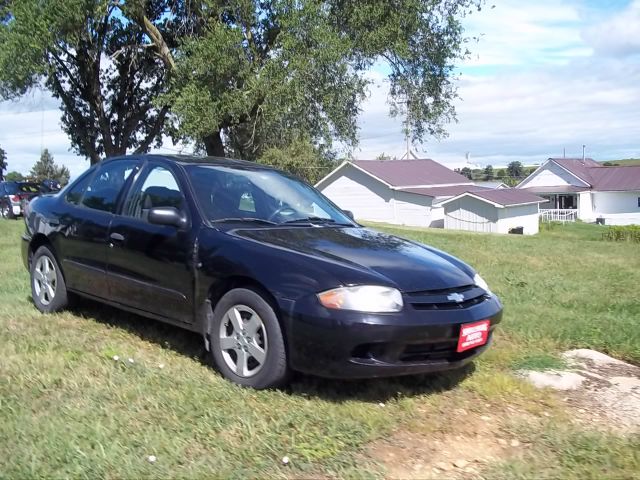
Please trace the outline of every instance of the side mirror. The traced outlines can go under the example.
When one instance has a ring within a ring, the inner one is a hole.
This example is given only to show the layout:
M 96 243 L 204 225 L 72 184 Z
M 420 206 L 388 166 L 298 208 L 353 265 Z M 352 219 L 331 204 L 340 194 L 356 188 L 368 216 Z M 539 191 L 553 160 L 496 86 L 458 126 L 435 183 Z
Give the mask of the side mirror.
M 353 212 L 349 210 L 343 210 L 343 213 L 352 220 L 355 220 Z
M 151 224 L 173 226 L 177 228 L 185 228 L 187 225 L 187 220 L 186 215 L 174 207 L 154 207 L 149 210 L 148 215 L 148 220 Z

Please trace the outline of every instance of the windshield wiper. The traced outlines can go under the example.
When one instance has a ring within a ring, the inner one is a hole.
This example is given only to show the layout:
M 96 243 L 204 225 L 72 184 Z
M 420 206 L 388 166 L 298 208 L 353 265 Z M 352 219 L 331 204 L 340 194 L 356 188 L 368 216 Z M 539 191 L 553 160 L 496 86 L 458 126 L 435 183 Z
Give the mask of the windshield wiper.
M 304 223 L 323 224 L 342 225 L 346 226 L 350 226 L 350 224 L 344 223 L 339 223 L 335 220 L 331 218 L 321 217 L 316 217 L 313 216 L 309 217 L 294 219 L 283 222 L 285 224 Z
M 270 221 L 265 219 L 250 217 L 228 217 L 230 218 L 225 218 L 213 220 L 211 221 L 214 223 L 240 222 L 251 223 L 257 223 L 271 225 L 276 225 L 276 222 Z

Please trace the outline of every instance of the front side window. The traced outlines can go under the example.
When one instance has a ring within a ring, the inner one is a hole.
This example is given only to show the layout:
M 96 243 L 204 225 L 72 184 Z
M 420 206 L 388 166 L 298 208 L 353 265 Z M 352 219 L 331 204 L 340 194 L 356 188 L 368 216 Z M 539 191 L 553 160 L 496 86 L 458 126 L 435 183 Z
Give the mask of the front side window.
M 117 205 L 118 197 L 128 178 L 137 166 L 137 162 L 133 161 L 117 160 L 105 165 L 97 171 L 86 190 L 82 199 L 82 204 L 87 207 L 98 210 L 114 213 Z
M 147 221 L 149 210 L 156 207 L 173 207 L 181 211 L 185 210 L 185 202 L 184 197 L 172 172 L 166 168 L 161 166 L 153 166 L 143 177 L 139 179 L 129 195 L 124 208 L 123 214 L 132 217 Z
M 331 224 L 354 226 L 353 222 L 327 199 L 307 184 L 275 170 L 257 169 L 245 169 L 217 166 L 189 165 L 187 169 L 190 180 L 194 188 L 197 200 L 208 220 L 212 221 L 237 220 L 257 220 L 277 224 L 301 222 L 317 222 Z
M 64 195 L 65 200 L 69 203 L 75 205 L 79 205 L 83 195 L 90 182 L 92 178 L 92 173 L 93 172 L 89 171 L 75 183 L 67 189 Z

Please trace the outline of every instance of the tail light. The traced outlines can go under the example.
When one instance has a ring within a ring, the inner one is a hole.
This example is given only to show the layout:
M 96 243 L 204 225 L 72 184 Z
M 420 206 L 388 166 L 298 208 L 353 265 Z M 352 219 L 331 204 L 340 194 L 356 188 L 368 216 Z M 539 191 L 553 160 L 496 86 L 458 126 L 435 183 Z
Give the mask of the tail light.
M 10 198 L 12 202 L 20 202 L 21 199 L 19 195 L 10 195 Z

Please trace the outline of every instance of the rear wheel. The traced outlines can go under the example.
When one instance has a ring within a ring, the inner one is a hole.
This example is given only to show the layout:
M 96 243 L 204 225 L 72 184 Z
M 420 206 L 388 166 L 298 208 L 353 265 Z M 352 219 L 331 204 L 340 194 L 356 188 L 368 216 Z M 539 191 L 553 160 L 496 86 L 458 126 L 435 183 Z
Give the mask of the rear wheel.
M 239 288 L 230 291 L 221 298 L 214 311 L 214 317 L 211 333 L 211 355 L 216 366 L 226 378 L 238 384 L 258 389 L 279 387 L 288 381 L 289 372 L 284 341 L 278 318 L 273 308 L 263 296 L 254 290 Z
M 32 296 L 34 303 L 38 310 L 44 313 L 51 313 L 64 309 L 68 303 L 68 299 L 66 285 L 59 266 L 51 250 L 46 246 L 41 246 L 37 250 L 32 259 L 30 267 Z

